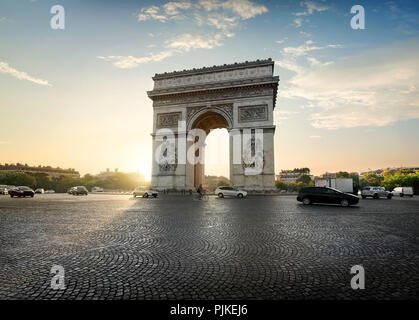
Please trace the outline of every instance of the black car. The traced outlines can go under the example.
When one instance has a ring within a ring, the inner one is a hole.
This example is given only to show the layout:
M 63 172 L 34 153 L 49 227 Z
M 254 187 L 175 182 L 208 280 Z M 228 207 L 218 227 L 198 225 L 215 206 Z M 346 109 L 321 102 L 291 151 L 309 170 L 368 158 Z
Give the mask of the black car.
M 303 204 L 307 205 L 315 203 L 324 203 L 339 204 L 345 207 L 359 203 L 359 198 L 355 195 L 344 193 L 338 190 L 332 188 L 324 187 L 307 187 L 301 189 L 297 197 L 297 201 L 303 202 Z
M 26 196 L 34 197 L 35 193 L 31 188 L 24 186 L 20 186 L 18 187 L 8 191 L 9 194 L 12 198 L 16 196 L 17 197 L 28 197 Z
M 69 190 L 69 194 L 76 195 L 86 195 L 86 196 L 88 195 L 88 191 L 86 187 L 82 186 L 76 186 L 78 187 L 74 187 Z

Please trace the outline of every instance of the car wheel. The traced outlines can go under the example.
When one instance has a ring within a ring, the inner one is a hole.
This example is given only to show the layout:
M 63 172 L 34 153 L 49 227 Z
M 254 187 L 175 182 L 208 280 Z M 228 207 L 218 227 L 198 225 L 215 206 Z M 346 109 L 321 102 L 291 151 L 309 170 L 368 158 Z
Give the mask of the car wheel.
M 373 197 L 375 199 L 379 199 L 379 195 L 378 194 L 374 194 Z
M 243 198 L 243 194 L 240 193 L 236 196 L 239 198 Z
M 31 195 L 32 199 L 34 196 L 35 195 Z
M 392 194 L 388 194 L 387 197 L 387 199 L 391 199 L 392 198 Z
M 362 199 L 366 199 L 367 197 L 368 196 L 362 195 Z
M 411 198 L 413 198 L 413 195 L 410 195 Z
M 15 195 L 10 195 L 11 198 L 15 197 L 13 196 Z
M 404 197 L 404 194 L 402 193 L 400 193 L 400 197 Z
M 143 196 L 144 198 L 148 198 L 149 194 L 148 196 L 148 193 L 145 193 Z
M 310 205 L 311 204 L 311 200 L 307 197 L 305 197 L 304 199 L 303 197 L 302 203 L 305 205 Z
M 341 206 L 344 207 L 348 207 L 349 205 L 349 201 L 346 199 L 342 199 L 341 202 Z
M 218 195 L 219 198 L 224 198 L 223 192 L 222 194 L 221 191 Z
M 155 194 L 153 194 L 153 198 L 156 198 L 158 196 Z

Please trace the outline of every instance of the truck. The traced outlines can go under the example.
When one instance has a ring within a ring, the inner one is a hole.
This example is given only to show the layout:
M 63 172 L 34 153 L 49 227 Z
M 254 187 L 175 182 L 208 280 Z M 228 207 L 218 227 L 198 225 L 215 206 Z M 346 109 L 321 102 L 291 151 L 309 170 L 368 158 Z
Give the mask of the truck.
M 345 193 L 353 193 L 353 179 L 351 178 L 329 178 L 327 179 L 316 179 L 315 182 L 315 186 L 318 187 L 328 187 L 333 188 Z

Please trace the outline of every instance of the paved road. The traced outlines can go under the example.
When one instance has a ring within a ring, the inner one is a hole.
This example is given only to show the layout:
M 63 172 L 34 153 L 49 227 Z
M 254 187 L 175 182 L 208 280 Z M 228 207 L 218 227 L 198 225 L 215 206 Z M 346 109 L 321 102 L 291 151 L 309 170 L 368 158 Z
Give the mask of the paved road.
M 105 195 L 94 195 L 75 197 L 67 195 L 41 195 L 34 198 L 19 199 L 0 196 L 0 298 L 15 299 L 233 299 L 353 299 L 376 298 L 382 299 L 419 298 L 419 197 L 387 200 L 361 200 L 359 206 L 348 208 L 322 205 L 304 206 L 295 201 L 295 196 L 256 196 L 245 199 L 220 199 L 212 197 L 207 201 L 192 200 L 189 196 L 169 196 L 152 199 L 133 198 L 129 196 Z M 366 271 L 365 290 L 352 290 L 350 286 L 350 267 L 361 263 Z M 50 286 L 52 265 L 62 265 L 65 270 L 65 290 L 53 290 Z

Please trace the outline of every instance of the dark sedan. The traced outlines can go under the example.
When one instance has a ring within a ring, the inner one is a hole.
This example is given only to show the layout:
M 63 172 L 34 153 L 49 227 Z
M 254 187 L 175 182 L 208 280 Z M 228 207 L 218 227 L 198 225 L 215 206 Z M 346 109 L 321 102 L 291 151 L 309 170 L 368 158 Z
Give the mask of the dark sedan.
M 326 187 L 307 187 L 301 189 L 297 197 L 297 201 L 299 201 L 306 205 L 317 203 L 322 203 L 339 204 L 344 207 L 351 205 L 357 204 L 359 202 L 359 198 L 356 196 L 351 194 L 345 193 L 335 189 Z
M 9 194 L 12 198 L 16 196 L 17 197 L 25 197 L 29 196 L 30 197 L 34 197 L 35 193 L 31 188 L 24 186 L 20 186 L 18 187 L 8 191 Z
M 69 192 L 69 194 L 76 195 L 86 195 L 86 196 L 88 195 L 88 191 L 86 187 L 82 186 L 77 186 L 72 188 L 71 188 Z

